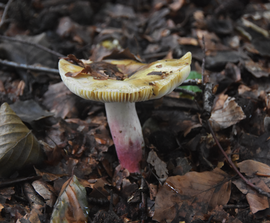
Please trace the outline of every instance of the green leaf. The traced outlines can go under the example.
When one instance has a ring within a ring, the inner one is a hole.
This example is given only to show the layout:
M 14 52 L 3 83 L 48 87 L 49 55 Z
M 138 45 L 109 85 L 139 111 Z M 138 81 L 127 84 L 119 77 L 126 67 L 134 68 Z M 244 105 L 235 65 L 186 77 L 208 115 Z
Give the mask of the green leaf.
M 199 73 L 195 71 L 191 71 L 189 75 L 186 80 L 191 79 L 201 79 L 202 77 L 203 76 Z
M 191 85 L 187 85 L 189 86 L 181 86 L 178 88 L 185 89 L 191 91 L 195 93 L 202 92 L 202 90 L 197 86 Z M 202 77 L 203 76 L 199 73 L 195 71 L 191 71 L 189 75 L 186 80 L 193 79 L 201 79 Z M 180 96 L 187 97 L 191 99 L 195 98 L 189 95 L 183 94 L 185 93 L 180 93 Z
M 185 89 L 191 91 L 195 93 L 199 92 L 203 92 L 202 91 L 198 86 L 189 85 L 187 86 L 182 86 L 179 88 Z

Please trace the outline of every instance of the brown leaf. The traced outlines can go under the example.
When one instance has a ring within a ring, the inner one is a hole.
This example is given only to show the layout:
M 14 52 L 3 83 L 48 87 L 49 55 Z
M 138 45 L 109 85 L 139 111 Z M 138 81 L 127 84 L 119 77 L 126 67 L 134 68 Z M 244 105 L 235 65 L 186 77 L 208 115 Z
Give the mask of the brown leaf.
M 270 167 L 266 164 L 253 160 L 246 160 L 239 163 L 238 162 L 238 167 L 239 167 L 241 172 L 245 173 L 247 176 L 252 177 L 256 175 L 262 175 L 260 176 L 266 175 L 264 176 L 269 176 L 270 171 Z
M 242 193 L 245 194 L 251 210 L 253 214 L 259 211 L 269 208 L 269 203 L 267 197 L 258 193 L 253 189 L 250 187 L 240 179 L 236 180 L 233 181 L 233 182 Z M 250 182 L 258 187 L 264 191 L 268 192 L 269 194 L 270 190 L 269 188 L 263 181 L 263 180 L 257 177 L 253 177 L 255 178 L 249 179 Z
M 246 117 L 241 107 L 235 102 L 235 98 L 231 97 L 228 97 L 224 103 L 223 107 L 221 109 L 213 111 L 209 120 L 212 125 L 212 126 L 215 131 L 220 131 L 218 130 L 224 129 L 239 122 L 240 121 L 246 118 Z
M 50 85 L 48 90 L 44 95 L 43 105 L 51 112 L 55 114 L 55 117 L 60 117 L 64 118 L 67 117 L 77 116 L 78 110 L 76 106 L 76 100 L 77 102 L 79 97 L 70 92 L 63 82 L 58 83 Z
M 245 160 L 245 161 L 238 163 L 238 168 L 239 166 L 241 172 L 245 173 L 247 176 L 252 177 L 249 181 L 254 184 L 262 190 L 266 192 L 270 193 L 270 191 L 269 186 L 270 186 L 269 182 L 268 177 L 258 177 L 255 175 L 264 176 L 269 176 L 270 168 L 268 165 L 257 161 L 251 160 Z M 246 197 L 251 209 L 252 213 L 255 213 L 262 210 L 269 208 L 269 202 L 267 197 L 260 194 L 256 191 L 247 185 L 240 179 L 232 181 L 242 193 L 246 194 Z
M 87 64 L 84 64 L 81 60 L 77 59 L 74 55 L 69 55 L 67 59 L 67 61 L 76 63 L 81 66 L 84 67 L 81 71 L 75 72 L 68 72 L 64 75 L 68 77 L 72 77 L 76 78 L 85 75 L 93 76 L 95 78 L 93 79 L 102 80 L 113 79 L 122 80 L 126 78 L 126 76 L 120 71 L 116 65 L 109 63 L 101 61 L 102 62 L 95 62 Z
M 255 62 L 251 60 L 245 62 L 245 66 L 248 71 L 257 78 L 265 77 L 269 77 L 270 72 L 270 68 L 266 67 L 265 64 L 266 63 L 265 61 L 261 61 Z
M 74 174 L 63 186 L 57 201 L 56 200 L 50 222 L 52 223 L 65 222 L 87 222 L 88 205 L 87 202 L 86 195 L 86 191 L 84 187 L 80 184 L 76 176 Z
M 170 222 L 178 215 L 184 217 L 191 217 L 186 215 L 192 214 L 197 216 L 213 209 L 218 205 L 225 205 L 229 201 L 231 190 L 231 183 L 228 179 L 228 175 L 221 170 L 216 168 L 212 171 L 208 171 L 200 173 L 196 172 L 190 172 L 183 176 L 177 176 L 169 177 L 164 184 L 159 190 L 156 199 L 155 209 L 155 213 L 153 219 L 162 222 Z M 193 209 L 192 213 L 190 213 L 190 209 Z
M 54 188 L 49 184 L 41 180 L 37 180 L 33 182 L 32 181 L 32 185 L 37 193 L 41 196 L 42 196 L 48 206 L 53 207 L 54 204 L 56 199 L 55 192 Z

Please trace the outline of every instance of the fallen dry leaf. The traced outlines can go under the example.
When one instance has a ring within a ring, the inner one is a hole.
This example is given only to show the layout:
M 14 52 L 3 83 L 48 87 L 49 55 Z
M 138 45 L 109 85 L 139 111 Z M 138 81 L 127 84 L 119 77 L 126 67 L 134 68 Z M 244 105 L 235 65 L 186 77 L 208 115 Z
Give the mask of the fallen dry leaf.
M 59 196 L 54 206 L 54 209 L 51 218 L 50 222 L 52 223 L 69 222 L 77 222 L 81 223 L 83 222 L 87 222 L 88 208 L 86 193 L 86 191 L 84 187 L 80 184 L 76 176 L 74 175 L 66 182 L 65 182 L 63 186 Z
M 270 68 L 264 66 L 265 62 L 263 61 L 255 62 L 251 60 L 245 62 L 245 66 L 248 71 L 257 78 L 266 77 L 268 77 L 270 73 Z
M 37 180 L 33 182 L 32 181 L 32 185 L 36 192 L 41 196 L 42 196 L 48 206 L 53 207 L 54 203 L 55 203 L 56 197 L 54 189 L 51 185 L 41 180 Z
M 218 130 L 224 129 L 239 122 L 240 121 L 246 118 L 246 116 L 243 111 L 241 107 L 235 102 L 235 98 L 231 97 L 228 97 L 224 103 L 223 107 L 221 109 L 213 111 L 209 120 L 212 126 L 215 131 L 220 131 Z
M 267 197 L 260 194 L 256 191 L 250 187 L 245 183 L 244 183 L 242 179 L 236 179 L 238 180 L 234 180 L 233 182 L 236 186 L 242 193 L 246 195 L 246 198 L 249 204 L 251 210 L 253 214 L 259 211 L 269 208 L 269 203 Z M 253 177 L 255 178 L 249 179 L 250 182 L 264 191 L 268 192 L 269 194 L 270 190 L 269 187 L 259 178 L 257 177 Z
M 147 162 L 153 166 L 155 170 L 157 175 L 162 182 L 166 180 L 168 176 L 168 172 L 166 163 L 160 159 L 156 153 L 152 150 L 151 150 L 148 155 Z
M 270 167 L 266 164 L 257 161 L 251 160 L 246 160 L 237 164 L 240 169 L 240 172 L 245 173 L 248 177 L 252 177 L 249 181 L 264 191 L 270 193 L 270 190 L 269 186 L 270 184 L 269 179 Z M 267 197 L 260 194 L 256 191 L 250 187 L 240 179 L 238 179 L 233 181 L 233 182 L 242 193 L 245 194 L 251 210 L 253 214 L 254 213 L 269 208 L 269 202 Z M 258 177 L 258 176 L 262 176 L 263 177 Z
M 197 217 L 206 213 L 214 208 L 219 205 L 225 205 L 229 201 L 231 190 L 231 183 L 229 179 L 227 174 L 221 170 L 216 168 L 212 171 L 200 172 L 190 172 L 182 176 L 177 176 L 169 177 L 164 184 L 159 190 L 156 197 L 155 212 L 153 219 L 162 223 L 165 222 L 171 222 L 177 216 L 181 216 L 186 218 L 190 218 L 191 216 L 196 214 L 196 218 Z
M 270 175 L 270 167 L 266 164 L 253 160 L 246 160 L 239 163 L 238 162 L 238 167 L 239 167 L 241 172 L 245 173 L 247 176 L 252 177 L 257 175 L 262 176 L 266 176 L 266 177 Z
M 43 105 L 51 112 L 55 114 L 55 117 L 61 117 L 61 118 L 77 116 L 78 112 L 78 108 L 75 106 L 78 99 L 78 97 L 69 91 L 67 87 L 65 86 L 63 82 L 61 82 L 56 84 L 50 85 L 48 91 L 44 94 L 44 98 Z

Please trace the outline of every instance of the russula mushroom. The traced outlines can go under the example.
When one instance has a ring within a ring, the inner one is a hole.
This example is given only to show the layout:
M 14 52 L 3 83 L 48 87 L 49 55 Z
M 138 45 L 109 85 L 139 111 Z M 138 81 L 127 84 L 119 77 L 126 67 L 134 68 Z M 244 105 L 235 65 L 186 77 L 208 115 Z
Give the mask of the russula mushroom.
M 59 61 L 59 72 L 64 83 L 72 92 L 81 97 L 86 99 L 104 102 L 109 126 L 115 146 L 119 161 L 122 167 L 127 169 L 132 173 L 140 171 L 139 164 L 142 158 L 142 150 L 144 146 L 144 141 L 140 122 L 138 118 L 135 106 L 135 102 L 161 98 L 161 97 L 170 93 L 186 79 L 190 71 L 191 57 L 191 53 L 186 53 L 181 59 L 169 59 L 156 61 L 150 64 L 146 64 L 131 60 L 107 60 L 100 62 L 94 62 L 87 60 L 78 60 L 73 55 Z

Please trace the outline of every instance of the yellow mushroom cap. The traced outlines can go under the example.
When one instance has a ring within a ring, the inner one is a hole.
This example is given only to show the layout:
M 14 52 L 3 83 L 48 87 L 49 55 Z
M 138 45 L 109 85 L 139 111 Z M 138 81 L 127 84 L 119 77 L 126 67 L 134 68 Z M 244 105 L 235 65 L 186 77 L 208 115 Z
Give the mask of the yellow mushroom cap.
M 190 72 L 191 57 L 191 53 L 189 52 L 179 59 L 168 59 L 156 61 L 150 64 L 146 64 L 130 60 L 105 60 L 105 62 L 116 65 L 121 72 L 121 67 L 125 66 L 125 70 L 128 70 L 130 66 L 132 71 L 137 67 L 138 69 L 129 77 L 123 80 L 116 80 L 112 79 L 100 80 L 96 79 L 92 76 L 88 75 L 81 75 L 77 77 L 71 77 L 64 75 L 69 72 L 74 73 L 82 71 L 83 67 L 71 63 L 62 58 L 59 62 L 59 72 L 62 79 L 65 84 L 72 92 L 81 97 L 86 99 L 104 102 L 131 102 L 144 101 L 152 99 L 157 99 L 172 92 L 174 88 L 180 85 L 188 76 Z M 87 61 L 84 63 L 95 63 L 91 61 Z

